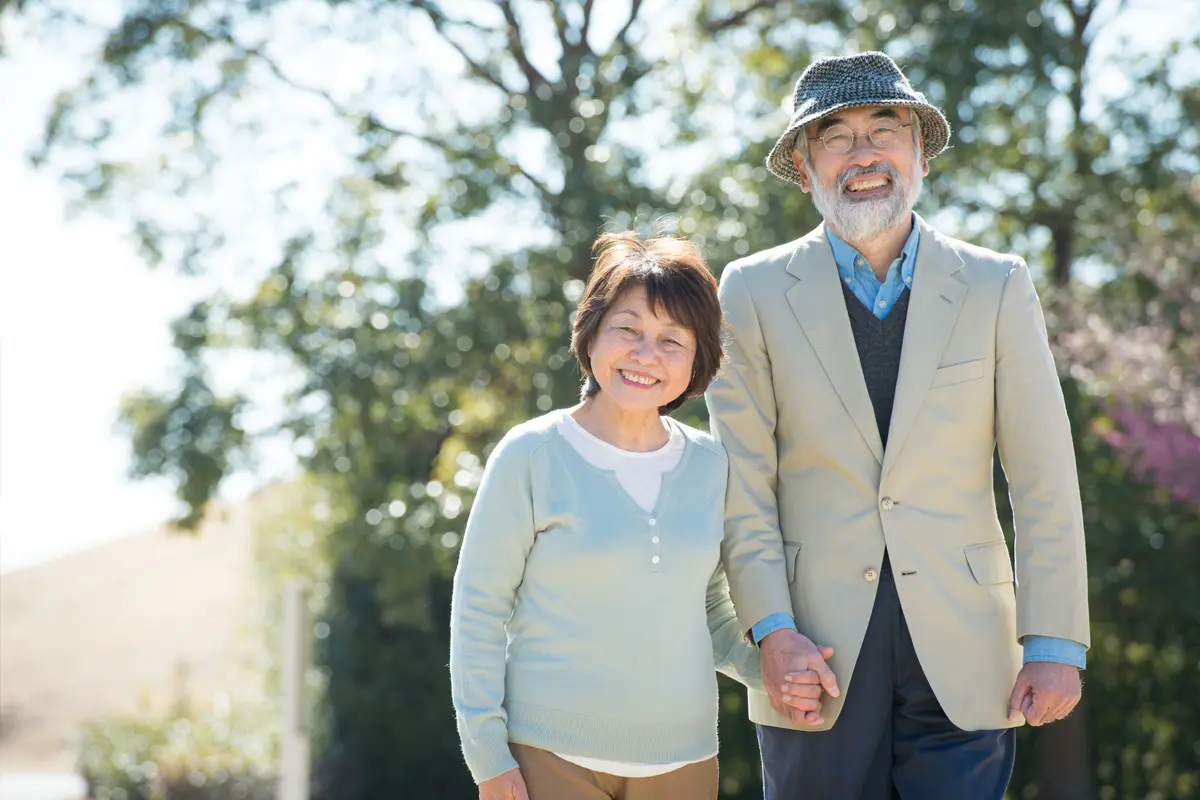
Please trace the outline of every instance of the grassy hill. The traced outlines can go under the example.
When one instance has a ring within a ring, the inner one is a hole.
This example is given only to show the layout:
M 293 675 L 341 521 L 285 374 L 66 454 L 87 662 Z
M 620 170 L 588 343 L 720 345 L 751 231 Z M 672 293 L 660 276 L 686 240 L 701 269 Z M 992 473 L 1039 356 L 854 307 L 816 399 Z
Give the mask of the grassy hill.
M 0 771 L 69 771 L 75 766 L 71 743 L 82 722 L 104 715 L 163 708 L 183 690 L 202 700 L 260 681 L 256 667 L 261 661 L 260 605 L 251 555 L 251 502 L 215 511 L 196 537 L 156 529 L 0 577 Z

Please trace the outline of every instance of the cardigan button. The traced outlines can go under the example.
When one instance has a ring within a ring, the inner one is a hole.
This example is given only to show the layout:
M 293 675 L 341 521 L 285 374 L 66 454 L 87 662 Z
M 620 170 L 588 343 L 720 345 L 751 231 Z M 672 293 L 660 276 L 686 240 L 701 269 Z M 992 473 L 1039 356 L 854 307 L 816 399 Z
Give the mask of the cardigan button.
M 650 518 L 649 521 L 649 525 L 652 526 L 656 526 L 657 522 L 655 518 Z
M 658 564 L 660 560 L 659 556 L 655 556 L 651 558 L 653 564 Z

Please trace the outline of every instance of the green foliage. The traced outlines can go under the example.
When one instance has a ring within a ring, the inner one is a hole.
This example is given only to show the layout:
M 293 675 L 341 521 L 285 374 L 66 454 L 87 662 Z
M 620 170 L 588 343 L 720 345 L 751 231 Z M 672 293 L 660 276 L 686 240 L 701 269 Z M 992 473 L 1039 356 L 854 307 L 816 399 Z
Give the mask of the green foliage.
M 121 422 L 130 435 L 133 451 L 132 473 L 135 477 L 166 476 L 173 480 L 184 511 L 174 524 L 185 530 L 194 531 L 203 518 L 204 507 L 214 496 L 220 481 L 238 465 L 245 463 L 246 435 L 238 419 L 246 403 L 244 396 L 220 397 L 210 387 L 207 372 L 202 360 L 203 351 L 210 343 L 211 303 L 201 302 L 172 324 L 173 341 L 186 363 L 178 392 L 163 394 L 142 392 L 125 397 L 121 409 Z
M 256 441 L 279 436 L 292 443 L 306 478 L 278 491 L 261 545 L 268 586 L 296 576 L 312 585 L 318 644 L 313 686 L 320 689 L 317 789 L 347 800 L 385 796 L 458 796 L 468 790 L 449 707 L 446 662 L 447 586 L 468 507 L 490 448 L 511 425 L 574 400 L 579 382 L 568 351 L 570 316 L 589 266 L 588 245 L 600 226 L 631 227 L 668 212 L 708 252 L 714 271 L 738 256 L 795 239 L 818 221 L 806 196 L 767 175 L 761 161 L 785 122 L 793 78 L 814 56 L 877 47 L 898 58 L 915 84 L 946 110 L 955 131 L 954 148 L 934 162 L 920 211 L 963 238 L 1025 256 L 1055 290 L 1044 293 L 1060 357 L 1079 381 L 1067 383 L 1088 517 L 1094 624 L 1086 727 L 1072 728 L 1091 761 L 1066 779 L 1076 796 L 1131 797 L 1195 797 L 1197 602 L 1188 571 L 1197 560 L 1196 507 L 1132 478 L 1128 456 L 1102 435 L 1109 416 L 1097 396 L 1199 427 L 1200 321 L 1194 289 L 1200 270 L 1200 141 L 1187 126 L 1200 112 L 1200 86 L 1179 69 L 1197 50 L 1187 41 L 1148 58 L 1118 46 L 1102 61 L 1095 44 L 1121 22 L 1092 0 L 1023 0 L 998 6 L 967 0 L 696 1 L 675 14 L 569 0 L 540 3 L 348 0 L 307 6 L 315 22 L 299 22 L 288 0 L 230 5 L 212 0 L 138 0 L 108 35 L 93 74 L 52 109 L 37 162 L 64 174 L 82 202 L 101 203 L 127 218 L 148 259 L 239 287 L 205 298 L 175 328 L 183 368 L 175 389 L 130 398 L 122 416 L 135 446 L 135 474 L 174 478 L 192 526 L 230 471 L 248 463 Z M 245 195 L 271 201 L 224 220 L 219 208 L 241 198 L 227 189 L 213 209 L 212 175 L 278 154 L 255 148 L 265 133 L 301 129 L 342 151 L 335 173 L 293 168 L 281 184 L 253 182 Z M 250 393 L 218 395 L 212 376 L 229 353 L 270 354 L 296 376 L 282 400 L 282 419 L 250 431 Z M 758 796 L 757 755 L 739 689 L 721 681 L 723 797 Z M 309 47 L 350 46 L 379 53 L 361 86 L 323 83 L 294 58 Z M 1022 732 L 1022 749 L 1013 795 L 1032 798 L 1062 764 L 1045 733 Z M 155 151 L 133 161 L 118 139 L 136 123 L 119 109 L 148 97 L 137 123 L 156 126 Z M 315 111 L 300 122 L 260 114 L 263 96 Z M 319 214 L 304 214 L 295 186 L 328 200 Z M 689 403 L 680 414 L 703 426 L 703 404 Z M 277 255 L 262 257 L 264 230 L 276 233 Z M 135 736 L 120 746 L 144 753 Z
M 1144 483 L 1131 476 L 1128 454 L 1113 447 L 1104 436 L 1112 424 L 1102 404 L 1069 379 L 1063 387 L 1072 421 L 1086 525 L 1092 643 L 1085 678 L 1085 704 L 1075 713 L 1084 717 L 1090 765 L 1091 798 L 1200 798 L 1200 732 L 1196 689 L 1200 664 L 1200 587 L 1191 576 L 1200 560 L 1200 513 L 1194 501 L 1174 500 L 1165 488 Z M 1055 797 L 1045 786 L 1064 765 L 1053 762 L 1053 749 L 1039 758 L 1018 758 L 1010 793 L 1014 798 Z M 1049 732 L 1025 728 L 1018 732 L 1018 752 L 1033 754 L 1048 737 Z M 997 500 L 1010 541 L 1012 533 L 1006 485 L 998 471 Z
M 186 510 L 175 523 L 183 529 L 194 530 L 201 522 L 206 504 L 214 495 L 221 478 L 228 474 L 244 443 L 244 433 L 235 421 L 243 401 L 218 398 L 200 377 L 191 377 L 185 381 L 178 394 L 171 396 L 147 394 L 131 395 L 122 402 L 122 424 L 130 431 L 134 458 L 132 473 L 135 477 L 166 476 L 175 482 L 177 496 Z
M 1080 472 L 1087 530 L 1093 647 L 1089 655 L 1087 721 L 1098 797 L 1200 798 L 1200 696 L 1200 586 L 1194 578 L 1195 565 L 1200 564 L 1200 511 L 1195 502 L 1171 498 L 1169 491 L 1131 478 L 1127 456 L 1109 445 L 1102 436 L 1107 419 L 1104 408 L 1069 384 L 1068 393 L 1076 410 Z
M 235 703 L 221 702 L 199 714 L 182 701 L 166 714 L 108 718 L 85 726 L 78 747 L 78 769 L 89 785 L 89 796 L 98 800 L 269 800 L 274 797 L 274 740 L 263 731 L 273 730 L 270 706 L 255 698 L 239 698 Z
M 450 690 L 447 670 L 449 585 L 445 577 L 407 574 L 412 567 L 395 556 L 363 577 L 354 573 L 358 565 L 350 559 L 334 560 L 333 538 L 342 534 L 345 497 L 311 479 L 273 486 L 257 498 L 256 557 L 269 598 L 266 630 L 276 633 L 283 616 L 279 600 L 288 581 L 297 581 L 309 591 L 310 609 L 315 615 L 316 663 L 308 682 L 314 696 L 315 752 L 319 754 L 313 791 L 315 797 L 466 797 L 472 784 L 464 770 L 445 768 L 460 761 L 456 733 L 443 703 Z M 382 596 L 378 569 L 406 569 L 398 584 L 406 589 L 403 597 Z M 278 664 L 271 663 L 268 681 L 278 688 Z M 416 596 L 409 584 L 426 587 L 429 596 Z M 428 613 L 436 615 L 427 625 L 423 619 Z

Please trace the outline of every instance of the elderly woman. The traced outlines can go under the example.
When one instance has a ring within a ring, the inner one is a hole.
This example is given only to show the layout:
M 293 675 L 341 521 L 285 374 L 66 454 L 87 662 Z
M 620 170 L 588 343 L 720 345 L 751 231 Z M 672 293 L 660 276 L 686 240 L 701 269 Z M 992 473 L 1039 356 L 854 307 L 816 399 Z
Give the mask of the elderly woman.
M 715 282 L 695 247 L 681 239 L 623 233 L 602 235 L 595 244 L 596 262 L 574 324 L 572 348 L 586 380 L 580 405 L 551 412 L 510 430 L 490 456 L 468 521 L 454 584 L 450 660 L 453 698 L 463 751 L 482 800 L 717 798 L 717 669 L 761 691 L 759 656 L 739 630 L 720 562 L 727 463 L 725 452 L 712 438 L 669 417 L 687 398 L 702 395 L 722 363 L 721 314 Z

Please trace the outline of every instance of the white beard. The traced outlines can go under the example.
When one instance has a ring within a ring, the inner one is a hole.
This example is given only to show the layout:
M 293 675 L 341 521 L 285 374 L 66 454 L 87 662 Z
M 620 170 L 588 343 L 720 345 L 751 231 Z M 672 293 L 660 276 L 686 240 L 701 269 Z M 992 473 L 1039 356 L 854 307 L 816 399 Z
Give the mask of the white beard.
M 813 202 L 822 217 L 847 242 L 862 242 L 870 240 L 884 231 L 902 224 L 908 220 L 922 191 L 923 177 L 918 160 L 911 180 L 905 180 L 892 166 L 881 163 L 868 167 L 850 166 L 839 175 L 836 187 L 825 187 L 815 176 L 811 169 Z M 855 200 L 847 196 L 845 185 L 850 179 L 874 174 L 887 176 L 891 181 L 889 195 L 872 200 Z

